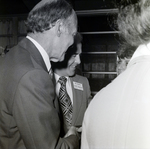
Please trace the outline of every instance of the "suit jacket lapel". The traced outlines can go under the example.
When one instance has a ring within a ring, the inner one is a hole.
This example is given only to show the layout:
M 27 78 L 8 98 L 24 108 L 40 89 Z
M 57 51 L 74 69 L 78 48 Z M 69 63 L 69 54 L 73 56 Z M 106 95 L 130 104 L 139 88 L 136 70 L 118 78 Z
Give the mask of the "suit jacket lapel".
M 56 82 L 55 77 L 53 71 L 51 77 L 51 78 L 54 85 L 55 96 L 55 100 L 54 104 L 60 116 L 60 107 L 59 100 L 56 94 Z
M 80 113 L 79 113 L 83 100 L 82 101 L 83 97 L 82 99 L 83 93 L 83 91 L 79 90 L 74 88 L 73 82 L 76 81 L 74 82 L 78 82 L 78 80 L 74 77 L 70 77 L 72 87 L 73 95 L 73 111 L 72 124 L 75 124 L 77 118 Z
M 30 54 L 33 58 L 44 70 L 48 72 L 47 68 L 43 59 L 40 53 L 36 47 L 29 39 L 25 38 L 18 44 L 21 46 L 30 53 Z

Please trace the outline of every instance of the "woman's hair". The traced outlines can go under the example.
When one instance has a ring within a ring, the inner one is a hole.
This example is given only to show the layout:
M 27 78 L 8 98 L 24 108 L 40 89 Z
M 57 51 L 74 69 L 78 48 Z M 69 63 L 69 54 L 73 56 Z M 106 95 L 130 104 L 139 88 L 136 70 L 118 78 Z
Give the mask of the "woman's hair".
M 150 0 L 132 0 L 127 0 L 125 4 L 121 3 L 122 5 L 120 6 L 117 21 L 118 29 L 120 32 L 119 37 L 120 35 L 120 41 L 122 41 L 122 47 L 123 49 L 127 49 L 130 48 L 131 50 L 129 53 L 131 56 L 137 47 L 141 44 L 145 44 L 149 42 L 150 40 Z M 133 48 L 133 52 L 132 50 Z
M 42 0 L 41 2 L 41 4 L 39 4 L 32 9 L 27 18 L 27 21 L 25 23 L 27 28 L 27 32 L 42 32 L 46 30 L 48 30 L 55 25 L 55 22 L 59 19 L 65 20 L 70 17 L 73 13 L 73 11 L 72 7 L 69 3 L 64 0 Z M 42 3 L 42 1 L 43 1 L 45 2 Z

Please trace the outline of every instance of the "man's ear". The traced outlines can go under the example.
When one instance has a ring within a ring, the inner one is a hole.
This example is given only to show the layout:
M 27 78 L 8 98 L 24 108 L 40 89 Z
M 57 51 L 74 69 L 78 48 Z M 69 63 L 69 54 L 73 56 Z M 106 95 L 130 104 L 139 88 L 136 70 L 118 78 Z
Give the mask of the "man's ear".
M 59 38 L 62 33 L 64 29 L 64 22 L 63 24 L 62 19 L 61 21 L 60 19 L 56 21 L 56 33 Z

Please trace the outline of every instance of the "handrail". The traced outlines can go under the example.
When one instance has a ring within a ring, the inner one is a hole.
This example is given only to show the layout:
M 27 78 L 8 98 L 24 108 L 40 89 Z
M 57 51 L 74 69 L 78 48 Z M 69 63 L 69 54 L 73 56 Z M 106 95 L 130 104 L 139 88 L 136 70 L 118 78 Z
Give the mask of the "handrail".
M 104 14 L 102 15 L 107 14 L 105 15 L 110 14 L 117 14 L 118 13 L 118 9 L 116 8 L 112 9 L 103 9 L 89 10 L 80 10 L 76 11 L 76 13 L 78 16 L 82 16 L 83 14 L 83 16 L 88 15 L 100 15 Z

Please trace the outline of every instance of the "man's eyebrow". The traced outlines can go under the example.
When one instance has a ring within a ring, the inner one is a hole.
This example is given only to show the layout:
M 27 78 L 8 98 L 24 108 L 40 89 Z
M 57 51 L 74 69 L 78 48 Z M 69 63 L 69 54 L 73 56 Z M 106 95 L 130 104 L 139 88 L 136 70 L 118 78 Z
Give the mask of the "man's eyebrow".
M 80 53 L 73 53 L 76 55 L 82 54 Z

